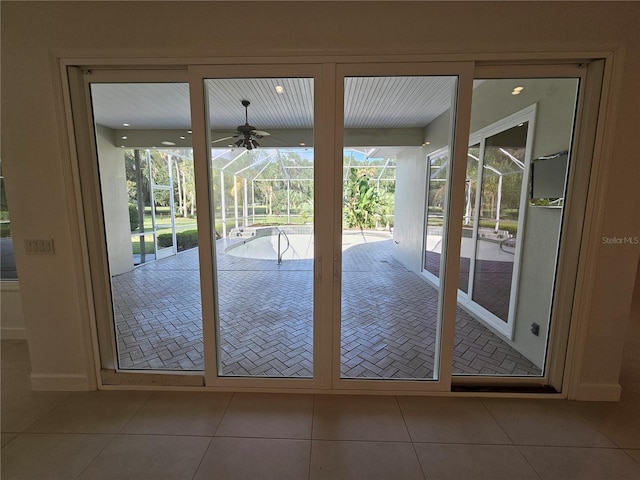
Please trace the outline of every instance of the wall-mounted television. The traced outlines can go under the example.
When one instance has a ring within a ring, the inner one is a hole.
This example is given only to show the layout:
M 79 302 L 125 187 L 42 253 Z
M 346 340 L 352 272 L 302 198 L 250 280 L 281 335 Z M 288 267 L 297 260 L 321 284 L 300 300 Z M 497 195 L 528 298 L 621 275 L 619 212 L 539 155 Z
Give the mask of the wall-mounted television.
M 536 158 L 532 161 L 531 170 L 531 201 L 546 200 L 553 201 L 564 198 L 569 152 L 566 150 L 549 155 Z

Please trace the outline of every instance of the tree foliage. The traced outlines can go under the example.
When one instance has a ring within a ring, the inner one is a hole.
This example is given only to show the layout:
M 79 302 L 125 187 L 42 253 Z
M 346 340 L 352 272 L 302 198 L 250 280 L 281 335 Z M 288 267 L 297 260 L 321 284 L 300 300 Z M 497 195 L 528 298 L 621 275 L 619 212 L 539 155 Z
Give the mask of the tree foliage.
M 344 192 L 344 219 L 348 227 L 353 228 L 375 228 L 377 220 L 382 213 L 382 204 L 376 186 L 372 184 L 368 175 L 364 172 L 358 173 L 357 169 L 351 167 Z

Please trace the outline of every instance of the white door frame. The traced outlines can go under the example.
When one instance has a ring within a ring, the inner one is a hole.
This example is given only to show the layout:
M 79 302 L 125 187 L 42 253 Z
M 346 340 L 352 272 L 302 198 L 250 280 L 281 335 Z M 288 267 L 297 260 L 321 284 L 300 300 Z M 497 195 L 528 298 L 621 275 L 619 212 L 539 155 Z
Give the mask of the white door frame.
M 317 242 L 316 272 L 323 270 L 314 295 L 314 305 L 319 308 L 322 299 L 333 298 L 332 313 L 323 312 L 321 318 L 333 318 L 331 326 L 314 324 L 315 377 L 308 382 L 295 379 L 230 379 L 216 380 L 210 373 L 215 366 L 215 358 L 206 358 L 207 387 L 247 389 L 374 391 L 449 391 L 451 387 L 452 348 L 457 298 L 457 276 L 459 261 L 458 255 L 445 255 L 442 259 L 447 271 L 441 291 L 442 317 L 439 381 L 432 387 L 424 388 L 429 382 L 368 381 L 343 380 L 339 379 L 339 351 L 340 253 L 338 235 L 340 231 L 340 205 L 334 201 L 333 212 L 316 210 L 316 227 L 325 229 L 329 240 Z M 480 78 L 515 78 L 542 78 L 564 72 L 588 81 L 584 92 L 581 84 L 575 134 L 578 139 L 569 178 L 570 196 L 567 200 L 556 288 L 564 293 L 554 304 L 549 355 L 558 357 L 551 367 L 551 377 L 523 379 L 519 382 L 538 384 L 545 381 L 559 389 L 563 386 L 566 350 L 580 253 L 576 246 L 580 244 L 590 177 L 590 167 L 596 138 L 580 135 L 581 129 L 592 132 L 597 129 L 598 103 L 604 96 L 601 91 L 604 60 L 593 62 L 597 70 L 590 71 L 583 65 L 496 65 L 497 55 L 492 66 L 474 68 Z M 341 168 L 342 132 L 337 121 L 335 131 L 325 128 L 342 115 L 332 98 L 340 92 L 340 82 L 333 81 L 337 69 L 350 76 L 359 70 L 371 75 L 397 74 L 397 67 L 407 67 L 403 73 L 432 74 L 444 65 L 456 65 L 460 76 L 457 103 L 457 122 L 450 184 L 451 188 L 447 222 L 446 251 L 460 251 L 461 225 L 449 224 L 448 218 L 461 218 L 464 207 L 464 186 L 474 65 L 472 60 L 441 64 L 434 58 L 415 56 L 409 64 L 394 63 L 397 57 L 378 58 L 381 63 L 371 63 L 372 57 L 365 58 L 350 57 L 351 64 L 341 64 L 324 57 L 324 63 L 309 65 L 309 57 L 291 57 L 278 64 L 278 57 L 274 57 L 278 77 L 287 75 L 286 70 L 313 69 L 318 75 L 316 106 L 316 158 L 332 159 L 333 168 L 316 172 L 317 179 L 327 186 L 327 195 L 335 199 L 341 190 L 342 175 L 335 175 Z M 68 121 L 72 163 L 69 175 L 74 185 L 83 187 L 77 195 L 78 220 L 86 252 L 83 256 L 84 268 L 81 274 L 85 274 L 89 308 L 97 318 L 91 325 L 98 378 L 101 368 L 113 368 L 115 356 L 112 331 L 105 336 L 105 317 L 110 293 L 104 241 L 99 225 L 99 193 L 91 168 L 78 167 L 80 155 L 89 153 L 91 130 L 85 125 L 75 125 Z M 59 60 L 63 87 L 62 101 L 69 116 L 83 117 L 77 105 L 72 105 L 71 98 L 77 98 L 77 89 L 83 86 L 82 77 L 66 69 L 78 65 L 127 65 L 150 64 L 150 60 L 78 57 Z M 92 72 L 109 81 L 128 81 L 132 75 L 152 81 L 186 82 L 186 70 L 98 70 Z M 194 136 L 194 151 L 200 148 L 199 158 L 206 158 L 202 91 L 198 97 L 197 88 L 192 93 L 192 117 L 200 117 L 200 133 Z M 232 70 L 254 76 L 260 67 L 272 72 L 272 65 L 239 65 L 246 60 L 225 58 L 217 60 Z M 206 71 L 219 71 L 218 67 L 191 67 L 188 79 L 193 87 Z M 199 227 L 199 240 L 210 244 L 211 220 L 205 219 L 206 230 Z M 213 297 L 203 296 L 203 312 L 214 313 Z M 103 267 L 89 273 L 89 258 L 99 259 Z M 206 179 L 206 162 L 195 160 L 201 179 Z M 207 286 L 213 292 L 213 277 L 203 272 Z M 205 343 L 214 341 L 213 335 L 205 324 Z M 212 264 L 211 250 L 201 260 L 201 264 Z M 200 192 L 208 187 L 201 180 L 195 187 Z M 509 383 L 511 378 L 494 379 L 496 383 Z M 200 60 L 195 63 L 216 63 L 216 59 Z M 469 383 L 482 383 L 486 379 L 474 378 Z M 186 59 L 179 64 L 184 68 L 190 62 Z M 560 58 L 559 54 L 550 54 L 549 59 Z M 445 70 L 447 75 L 456 74 L 455 70 Z M 579 340 L 574 332 L 572 345 Z M 607 79 L 612 74 L 609 66 Z

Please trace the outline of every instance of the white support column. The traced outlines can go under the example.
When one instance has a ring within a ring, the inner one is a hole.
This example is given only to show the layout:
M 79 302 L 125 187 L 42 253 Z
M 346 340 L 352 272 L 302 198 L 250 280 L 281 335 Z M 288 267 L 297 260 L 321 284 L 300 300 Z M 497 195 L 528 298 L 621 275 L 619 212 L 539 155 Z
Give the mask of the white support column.
M 246 227 L 248 226 L 248 183 L 246 178 L 243 178 L 243 226 Z
M 234 222 L 236 230 L 239 226 L 238 217 L 239 214 L 238 209 L 238 202 L 237 181 L 237 177 L 235 174 L 233 177 L 234 187 L 233 185 L 234 197 Z
M 497 196 L 496 217 L 495 232 L 497 233 L 499 229 L 500 215 L 501 204 L 502 190 L 502 185 L 503 175 L 501 174 L 499 175 L 498 188 Z
M 173 158 L 171 154 L 168 154 L 167 158 L 167 162 L 169 177 L 169 186 L 170 208 L 170 215 L 172 238 L 172 244 L 173 254 L 177 254 L 177 236 L 175 218 L 175 201 L 174 194 L 173 163 Z
M 287 180 L 287 223 L 290 224 L 291 224 L 290 210 L 290 182 L 291 181 Z
M 221 209 L 222 231 L 222 235 L 225 239 L 227 235 L 226 222 L 226 209 L 225 194 L 224 171 L 220 170 L 220 175 L 221 197 Z
M 252 205 L 252 223 L 255 224 L 255 182 L 253 179 L 251 183 Z

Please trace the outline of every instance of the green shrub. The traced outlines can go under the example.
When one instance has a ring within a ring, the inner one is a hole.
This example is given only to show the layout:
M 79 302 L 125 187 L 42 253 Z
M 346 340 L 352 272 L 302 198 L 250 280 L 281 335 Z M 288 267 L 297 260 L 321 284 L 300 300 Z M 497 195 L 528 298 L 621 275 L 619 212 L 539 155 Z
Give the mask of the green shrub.
M 0 238 L 7 238 L 11 237 L 11 231 L 10 224 L 8 223 L 2 223 L 4 224 L 0 224 Z
M 176 232 L 177 250 L 182 251 L 190 249 L 198 246 L 197 230 L 186 230 L 184 231 Z M 159 235 L 158 236 L 158 248 L 165 248 L 172 245 L 172 233 L 164 233 Z
M 139 228 L 139 216 L 138 209 L 137 205 L 133 204 L 129 204 L 128 207 L 129 212 L 130 228 L 132 232 Z

